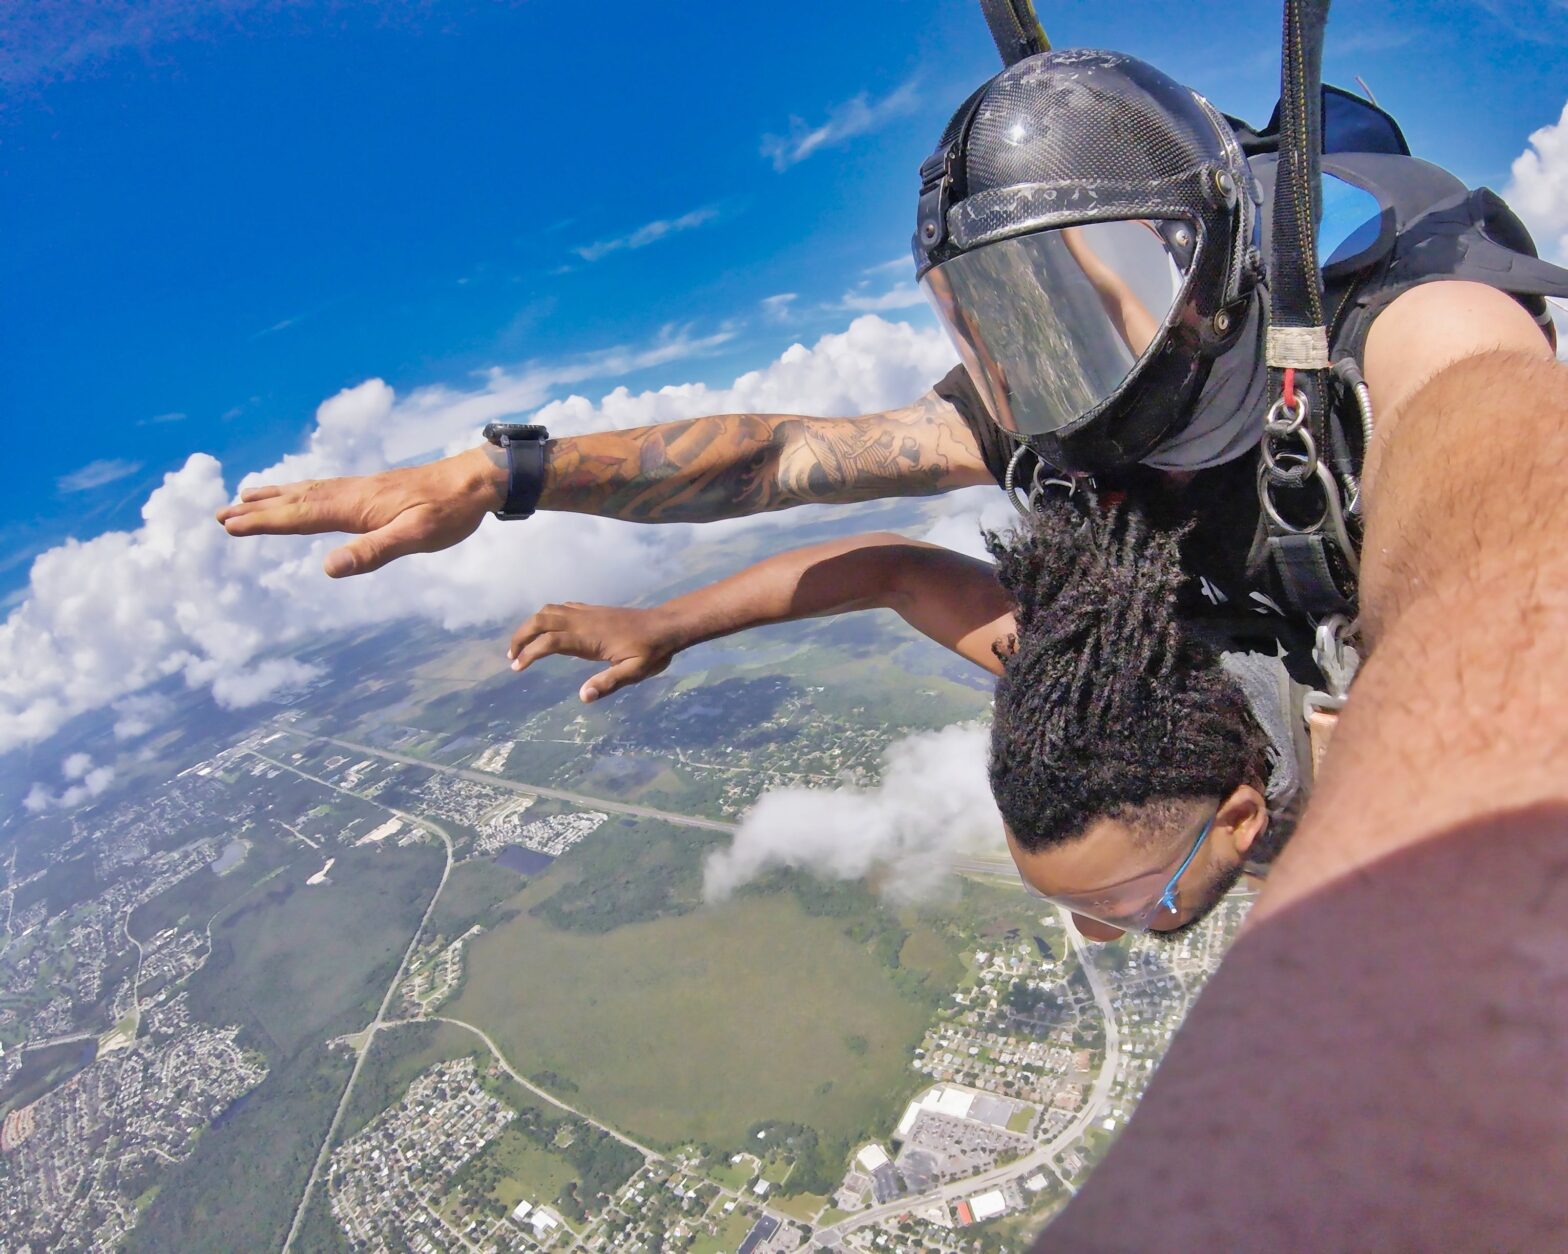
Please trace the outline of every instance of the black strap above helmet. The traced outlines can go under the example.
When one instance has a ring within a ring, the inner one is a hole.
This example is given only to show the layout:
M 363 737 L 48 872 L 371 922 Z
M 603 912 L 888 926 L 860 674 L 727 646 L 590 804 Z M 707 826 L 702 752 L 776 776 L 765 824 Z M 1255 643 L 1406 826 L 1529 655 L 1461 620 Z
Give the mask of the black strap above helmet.
M 1049 50 L 1051 45 L 1035 13 L 1031 0 L 981 0 L 981 8 L 1004 66 L 1010 66 L 1030 56 Z

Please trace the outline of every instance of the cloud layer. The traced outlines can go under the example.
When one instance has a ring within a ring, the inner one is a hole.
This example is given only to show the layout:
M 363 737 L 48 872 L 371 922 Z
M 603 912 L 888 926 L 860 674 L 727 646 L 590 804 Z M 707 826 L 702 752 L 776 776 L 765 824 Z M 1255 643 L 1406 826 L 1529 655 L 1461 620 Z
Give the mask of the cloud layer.
M 1542 256 L 1561 262 L 1568 262 L 1568 103 L 1557 121 L 1534 132 L 1529 139 L 1529 147 L 1512 163 L 1510 179 L 1503 196 L 1530 228 Z
M 940 891 L 958 854 L 998 851 L 1003 843 L 1001 819 L 990 793 L 986 767 L 987 729 L 972 725 L 956 725 L 939 731 L 915 734 L 888 747 L 881 783 L 874 788 L 780 789 L 764 794 L 746 815 L 732 845 L 709 855 L 703 872 L 706 899 L 719 901 L 774 867 L 795 867 L 825 878 L 845 880 L 874 876 L 882 893 L 900 902 L 928 898 Z
M 147 497 L 139 528 L 61 544 L 35 559 L 26 598 L 0 626 L 0 752 L 42 739 L 76 714 L 112 706 L 116 733 L 125 739 L 147 732 L 161 713 L 156 705 L 124 700 L 158 680 L 177 675 L 228 705 L 247 705 L 314 678 L 307 666 L 268 654 L 318 632 L 376 625 L 415 615 L 451 630 L 507 621 L 551 599 L 626 601 L 669 577 L 688 532 L 681 528 L 645 528 L 577 515 L 542 515 L 524 525 L 487 521 L 471 540 L 443 553 L 404 559 L 373 575 L 333 583 L 321 573 L 322 556 L 337 542 L 332 536 L 231 540 L 211 517 L 231 496 L 218 460 L 197 452 Z M 468 387 L 430 386 L 400 396 L 381 379 L 368 380 L 323 402 L 304 449 L 240 480 L 244 484 L 355 474 L 472 445 L 485 421 L 532 412 L 559 436 L 734 410 L 847 415 L 910 401 L 948 369 L 952 353 L 939 333 L 865 317 L 809 346 L 794 344 L 766 368 L 744 374 L 725 389 L 689 383 L 636 393 L 618 387 L 595 403 L 578 394 L 545 404 L 571 385 L 688 358 L 728 342 L 731 331 L 701 337 L 673 328 L 648 345 L 610 350 L 560 363 L 490 370 Z

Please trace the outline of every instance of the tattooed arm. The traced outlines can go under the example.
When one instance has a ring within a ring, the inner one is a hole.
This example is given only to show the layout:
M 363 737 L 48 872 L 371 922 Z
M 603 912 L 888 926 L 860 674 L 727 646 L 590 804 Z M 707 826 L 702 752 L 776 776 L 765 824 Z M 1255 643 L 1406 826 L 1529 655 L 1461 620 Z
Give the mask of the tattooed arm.
M 641 522 L 702 522 L 816 503 L 846 503 L 894 496 L 925 495 L 992 481 L 975 440 L 957 410 L 932 392 L 909 406 L 846 420 L 777 415 L 718 415 L 641 428 L 554 439 L 548 443 L 541 509 L 591 514 Z M 359 536 L 327 555 L 326 570 L 333 578 L 372 571 L 400 556 L 445 548 L 464 540 L 505 497 L 505 456 L 487 444 L 448 459 L 367 476 L 252 488 L 216 516 L 231 536 L 348 532 Z
M 908 407 L 846 420 L 767 415 L 721 415 L 644 428 L 551 441 L 547 447 L 547 474 L 541 507 L 649 522 L 698 522 L 771 511 L 809 503 L 845 503 L 895 496 L 925 495 L 991 481 L 972 435 L 952 405 L 930 393 Z

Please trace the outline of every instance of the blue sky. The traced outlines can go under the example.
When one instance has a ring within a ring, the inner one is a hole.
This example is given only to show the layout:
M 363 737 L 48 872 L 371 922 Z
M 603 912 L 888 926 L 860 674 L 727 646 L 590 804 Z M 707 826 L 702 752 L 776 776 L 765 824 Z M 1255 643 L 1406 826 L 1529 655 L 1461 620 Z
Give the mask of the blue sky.
M 0 402 L 8 443 L 0 508 L 0 597 L 19 587 L 34 549 L 134 523 L 148 488 L 198 447 L 237 467 L 269 464 L 300 441 L 317 403 L 341 387 L 378 375 L 401 389 L 489 366 L 644 341 L 669 324 L 735 331 L 724 352 L 674 369 L 672 377 L 717 379 L 773 357 L 789 340 L 846 324 L 845 293 L 874 298 L 906 277 L 896 267 L 865 273 L 906 256 L 914 172 L 954 102 L 994 68 L 994 55 L 972 0 L 767 5 L 602 3 L 591 10 L 570 3 L 383 5 L 159 2 L 92 6 L 43 0 L 0 19 L 8 49 L 0 123 L 1 333 Z M 1330 31 L 1329 76 L 1361 74 L 1402 120 L 1413 143 L 1471 180 L 1500 186 L 1529 133 L 1561 112 L 1568 15 L 1561 6 L 1339 2 Z M 1261 118 L 1275 94 L 1275 4 L 1040 5 L 1057 43 L 1103 43 L 1150 57 L 1231 111 Z M 801 135 L 833 124 L 854 134 L 799 152 Z
M 563 515 L 485 526 L 461 547 L 341 584 L 320 574 L 328 538 L 230 541 L 210 518 L 247 471 L 287 478 L 368 470 L 469 442 L 485 418 L 543 410 L 555 431 L 578 432 L 730 409 L 854 413 L 909 401 L 946 369 L 952 353 L 911 290 L 908 250 L 917 169 L 955 105 L 998 64 L 973 0 L 861 0 L 751 7 L 697 0 L 659 5 L 571 5 L 242 0 L 33 0 L 0 8 L 0 424 L 0 753 L 86 732 L 94 758 L 79 772 L 38 760 L 45 805 L 107 783 L 170 708 L 147 689 L 177 678 L 228 706 L 252 705 L 314 676 L 295 646 L 323 632 L 357 630 L 412 614 L 443 630 L 497 629 L 550 599 L 632 600 L 673 577 L 690 534 Z M 1536 136 L 1534 173 L 1517 190 L 1568 256 L 1567 6 L 1563 0 L 1448 0 L 1380 5 L 1339 0 L 1329 32 L 1328 77 L 1348 85 L 1359 74 L 1402 121 L 1414 147 L 1475 184 L 1508 185 L 1511 165 Z M 1040 7 L 1057 44 L 1116 46 L 1154 61 L 1231 112 L 1262 121 L 1277 94 L 1277 5 L 1129 3 Z M 998 493 L 942 501 L 929 538 L 966 545 Z M 788 546 L 790 514 L 746 524 L 776 526 Z

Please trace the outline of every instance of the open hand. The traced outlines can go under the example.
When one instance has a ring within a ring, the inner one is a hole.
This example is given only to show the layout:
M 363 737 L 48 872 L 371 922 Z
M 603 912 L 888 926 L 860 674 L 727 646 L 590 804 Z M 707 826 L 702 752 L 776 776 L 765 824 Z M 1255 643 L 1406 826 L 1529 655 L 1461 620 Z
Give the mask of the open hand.
M 329 552 L 323 564 L 327 575 L 336 578 L 373 571 L 399 557 L 418 552 L 433 552 L 457 544 L 475 531 L 487 511 L 497 508 L 505 492 L 505 473 L 493 464 L 482 447 L 427 464 L 362 476 L 253 487 L 242 492 L 241 501 L 218 511 L 217 519 L 231 536 L 319 534 L 329 532 L 359 533 L 359 538 Z
M 514 671 L 522 671 L 543 656 L 562 655 L 613 663 L 583 684 L 578 695 L 585 704 L 663 672 L 682 645 L 679 634 L 658 609 L 630 609 L 569 603 L 547 605 L 525 621 L 513 635 L 508 653 Z

